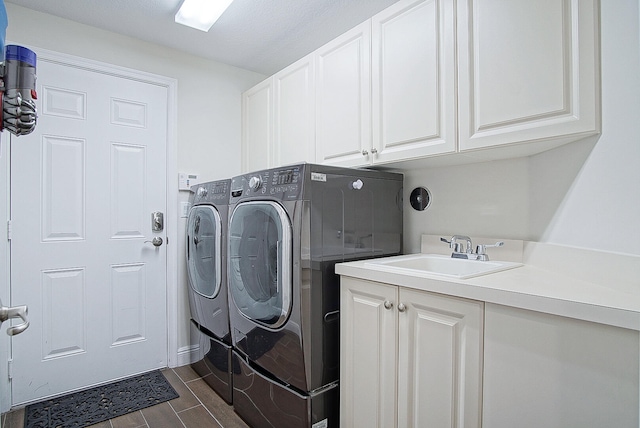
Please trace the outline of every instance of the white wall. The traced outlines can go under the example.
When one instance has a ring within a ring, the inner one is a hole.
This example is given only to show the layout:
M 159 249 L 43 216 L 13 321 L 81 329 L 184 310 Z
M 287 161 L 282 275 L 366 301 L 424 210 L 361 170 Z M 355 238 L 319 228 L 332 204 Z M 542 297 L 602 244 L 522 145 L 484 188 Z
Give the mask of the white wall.
M 177 109 L 178 151 L 177 167 L 179 171 L 198 174 L 201 181 L 227 178 L 240 173 L 241 107 L 241 93 L 266 77 L 259 74 L 199 58 L 155 45 L 76 23 L 7 3 L 8 21 L 7 38 L 9 42 L 36 48 L 40 48 L 174 78 L 178 81 Z M 178 333 L 178 348 L 189 348 L 189 313 L 186 283 L 186 268 L 183 257 L 179 257 L 178 268 L 178 320 L 181 320 Z M 185 254 L 183 245 L 185 225 L 184 219 L 178 219 L 177 225 L 167 225 L 178 228 L 178 256 Z M 180 192 L 179 201 L 187 201 L 189 192 Z
M 529 177 L 529 161 L 524 158 L 456 166 L 408 170 L 404 171 L 404 253 L 420 252 L 420 234 L 440 235 L 444 237 L 460 234 L 475 237 L 489 237 L 528 240 L 527 232 L 530 212 L 527 192 Z M 428 188 L 432 195 L 431 206 L 424 211 L 415 211 L 409 204 L 409 195 L 414 188 L 420 186 Z
M 602 134 L 597 138 L 590 138 L 527 158 L 458 166 L 405 171 L 405 252 L 419 252 L 419 237 L 421 233 L 448 235 L 456 234 L 530 240 L 598 250 L 640 255 L 640 13 L 637 0 L 601 1 L 602 85 Z M 433 194 L 432 206 L 424 212 L 416 212 L 408 205 L 408 195 L 413 188 L 420 185 L 429 188 Z
M 548 221 L 539 218 L 532 231 L 540 241 L 633 254 L 640 254 L 640 40 L 638 0 L 601 1 L 602 51 L 602 135 L 589 154 L 553 215 Z M 576 147 L 535 156 L 531 161 L 532 173 L 531 181 L 532 193 L 541 199 L 541 195 L 535 193 L 535 189 L 542 187 L 550 188 L 555 184 L 546 171 L 562 169 L 564 158 L 572 155 L 581 156 Z

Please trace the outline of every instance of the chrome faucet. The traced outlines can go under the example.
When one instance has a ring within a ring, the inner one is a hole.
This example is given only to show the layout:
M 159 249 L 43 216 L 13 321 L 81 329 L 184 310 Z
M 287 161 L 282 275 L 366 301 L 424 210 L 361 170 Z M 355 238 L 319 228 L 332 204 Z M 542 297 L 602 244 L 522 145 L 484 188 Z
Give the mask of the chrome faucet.
M 488 254 L 486 254 L 486 249 L 492 247 L 499 247 L 504 245 L 503 241 L 496 242 L 495 244 L 481 244 L 476 247 L 476 251 L 473 253 L 473 245 L 470 237 L 462 235 L 455 235 L 449 240 L 441 237 L 440 240 L 448 244 L 453 251 L 451 257 L 472 260 L 488 261 L 489 259 Z M 461 243 L 458 241 L 466 241 L 466 247 Z
M 471 238 L 467 236 L 461 235 L 453 235 L 450 241 L 444 238 L 440 238 L 441 241 L 447 243 L 453 251 L 452 257 L 459 258 L 468 258 L 464 255 L 471 254 L 473 250 L 473 246 Z M 466 247 L 464 247 L 462 243 L 458 241 L 466 241 Z

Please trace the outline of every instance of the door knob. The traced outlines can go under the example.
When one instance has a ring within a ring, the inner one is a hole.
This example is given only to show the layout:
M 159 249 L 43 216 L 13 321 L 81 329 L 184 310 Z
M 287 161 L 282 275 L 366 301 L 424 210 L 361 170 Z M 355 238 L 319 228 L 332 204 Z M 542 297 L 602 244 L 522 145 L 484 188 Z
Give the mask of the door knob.
M 156 247 L 158 247 L 162 245 L 163 243 L 163 239 L 160 237 L 155 237 L 150 241 L 143 241 L 146 243 L 151 243 Z
M 3 306 L 0 300 L 0 324 L 5 321 L 9 319 L 15 318 L 19 318 L 23 321 L 21 324 L 11 327 L 7 329 L 6 333 L 11 336 L 16 335 L 21 333 L 29 327 L 29 322 L 27 318 L 28 309 L 26 305 L 11 307 L 7 307 Z

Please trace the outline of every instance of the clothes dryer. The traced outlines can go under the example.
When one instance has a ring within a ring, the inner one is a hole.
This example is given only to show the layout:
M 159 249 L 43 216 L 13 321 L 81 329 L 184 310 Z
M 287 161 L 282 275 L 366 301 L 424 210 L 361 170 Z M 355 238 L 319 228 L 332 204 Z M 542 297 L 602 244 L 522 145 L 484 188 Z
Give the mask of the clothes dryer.
M 232 403 L 231 340 L 229 325 L 227 282 L 227 262 L 226 257 L 227 245 L 228 209 L 230 180 L 222 180 L 193 186 L 191 190 L 190 203 L 191 207 L 188 215 L 186 235 L 186 256 L 190 299 L 192 342 L 198 344 L 196 361 L 191 366 L 227 403 Z
M 310 164 L 301 164 L 257 172 L 233 178 L 231 185 L 228 258 L 229 268 L 229 310 L 234 351 L 232 355 L 234 378 L 234 407 L 237 413 L 252 426 L 295 427 L 338 427 L 339 331 L 339 307 L 340 283 L 334 269 L 337 262 L 400 254 L 402 243 L 402 175 L 388 172 L 349 169 Z

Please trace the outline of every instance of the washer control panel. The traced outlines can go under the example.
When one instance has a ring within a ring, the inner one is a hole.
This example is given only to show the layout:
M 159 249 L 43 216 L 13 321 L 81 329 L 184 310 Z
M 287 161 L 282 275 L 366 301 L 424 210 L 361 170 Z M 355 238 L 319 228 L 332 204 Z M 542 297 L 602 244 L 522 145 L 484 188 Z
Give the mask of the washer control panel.
M 230 180 L 222 180 L 224 181 L 209 182 L 198 185 L 192 187 L 192 191 L 195 191 L 194 203 L 209 202 L 216 202 L 220 203 L 228 200 L 229 196 Z

